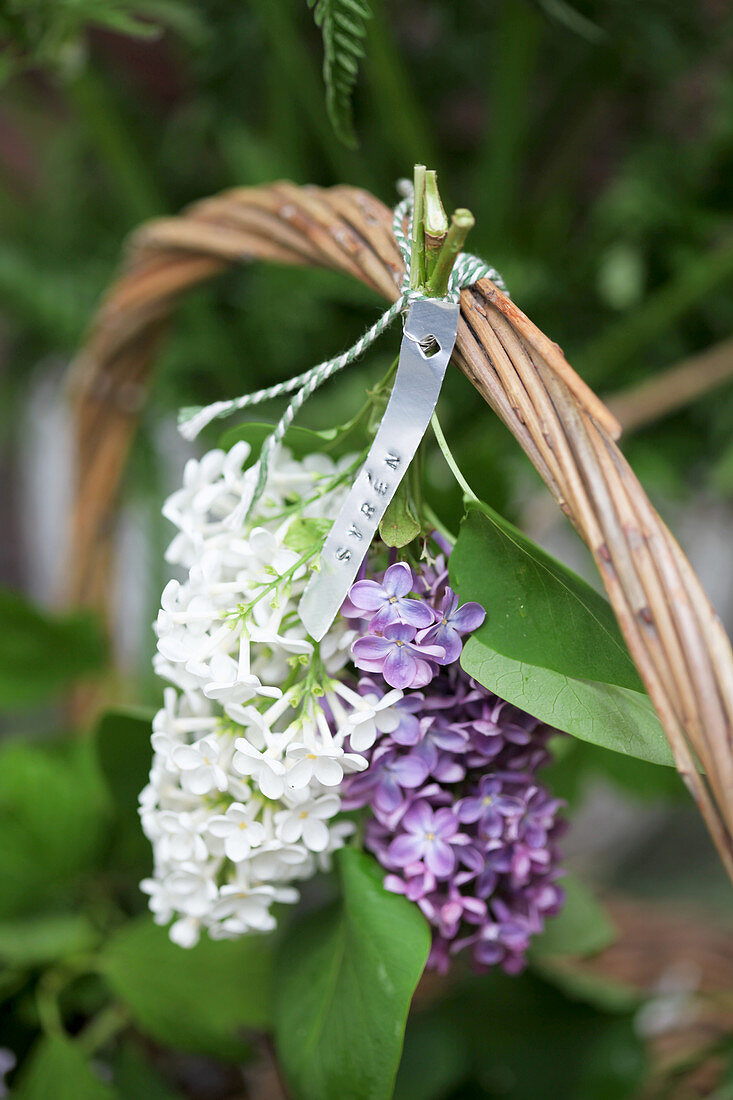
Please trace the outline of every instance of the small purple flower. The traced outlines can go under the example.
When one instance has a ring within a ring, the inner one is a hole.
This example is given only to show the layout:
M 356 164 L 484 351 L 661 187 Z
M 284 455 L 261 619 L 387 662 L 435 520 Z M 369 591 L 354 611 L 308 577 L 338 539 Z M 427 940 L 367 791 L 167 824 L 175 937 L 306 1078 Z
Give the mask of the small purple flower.
M 525 804 L 520 798 L 505 793 L 500 779 L 494 776 L 486 775 L 479 780 L 478 789 L 474 795 L 461 799 L 456 806 L 456 814 L 462 823 L 479 823 L 479 828 L 482 836 L 493 838 L 501 836 L 504 831 L 506 818 L 517 818 L 524 812 Z
M 526 894 L 528 899 L 542 917 L 556 915 L 560 910 L 565 899 L 565 893 L 562 887 L 553 882 L 546 881 L 541 881 L 535 886 L 531 886 L 527 889 Z
M 403 623 L 419 629 L 429 626 L 434 620 L 433 610 L 428 604 L 420 600 L 406 598 L 409 592 L 413 590 L 415 582 L 412 570 L 405 562 L 397 562 L 388 568 L 381 583 L 371 580 L 362 580 L 354 584 L 349 593 L 349 599 L 354 606 L 368 612 L 375 612 L 370 623 L 370 632 L 379 634 L 383 633 L 386 627 L 394 624 Z
M 434 935 L 432 940 L 430 952 L 427 960 L 426 969 L 435 971 L 439 974 L 444 975 L 448 973 L 451 964 L 450 949 L 450 942 L 443 937 L 438 935 Z
M 420 591 L 434 600 L 437 594 L 441 590 L 448 580 L 448 568 L 446 559 L 449 555 L 450 551 L 445 548 L 445 552 L 419 566 L 417 570 L 416 581 L 416 591 Z
M 399 717 L 399 724 L 390 734 L 392 740 L 400 746 L 411 747 L 417 744 L 424 735 L 425 727 L 425 720 L 421 720 L 418 715 L 424 704 L 424 697 L 422 693 L 417 691 L 407 696 L 394 705 L 393 709 Z
M 405 831 L 396 837 L 389 847 L 388 856 L 396 865 L 405 867 L 421 860 L 438 879 L 449 877 L 456 867 L 456 855 L 450 843 L 461 843 L 458 820 L 448 808 L 442 808 L 434 811 L 426 801 L 420 800 L 411 807 L 401 820 L 401 826 Z
M 423 739 L 429 742 L 438 750 L 460 754 L 466 753 L 469 748 L 469 734 L 466 728 L 458 723 L 450 723 L 439 715 L 425 721 L 426 727 L 423 734 Z
M 524 957 L 533 929 L 527 919 L 515 913 L 505 904 L 496 900 L 492 905 L 493 913 L 479 928 L 475 934 L 463 940 L 456 941 L 453 946 L 454 953 L 469 945 L 473 946 L 474 962 L 480 970 L 501 963 L 503 967 L 511 973 L 517 973 L 524 964 Z
M 448 586 L 445 590 L 441 610 L 438 614 L 438 622 L 420 632 L 419 639 L 420 643 L 438 644 L 445 650 L 445 656 L 441 664 L 452 664 L 460 656 L 463 645 L 461 635 L 469 633 L 477 628 L 483 623 L 486 613 L 484 608 L 476 602 L 469 602 L 458 608 L 459 596 Z
M 448 900 L 443 900 L 439 908 L 435 912 L 435 922 L 442 936 L 451 939 L 455 937 L 463 920 L 470 924 L 478 925 L 485 919 L 487 911 L 486 903 L 478 898 L 460 894 L 455 888 L 450 888 Z
M 403 876 L 392 874 L 387 875 L 384 880 L 384 887 L 392 892 L 402 894 L 414 902 L 420 902 L 436 889 L 437 883 L 434 875 L 421 863 L 417 863 L 414 873 L 410 874 L 405 871 Z
M 522 887 L 528 884 L 533 873 L 547 870 L 551 862 L 551 853 L 545 848 L 531 848 L 524 844 L 518 843 L 513 846 L 510 871 L 511 882 L 514 887 Z
M 460 755 L 450 751 L 444 751 L 438 747 L 440 739 L 432 735 L 433 731 L 428 727 L 422 740 L 413 748 L 414 755 L 424 761 L 430 775 L 441 785 L 445 785 L 459 782 L 464 778 L 466 771 Z
M 528 847 L 534 849 L 544 848 L 547 843 L 548 833 L 554 824 L 555 817 L 562 804 L 560 800 L 550 798 L 547 793 L 537 786 L 529 788 L 525 809 L 517 824 L 516 835 L 520 836 Z
M 488 842 L 484 851 L 483 860 L 483 867 L 476 880 L 475 889 L 478 897 L 487 898 L 494 894 L 500 875 L 506 875 L 512 870 L 512 849 L 504 841 L 496 839 Z
M 440 662 L 445 652 L 440 646 L 422 645 L 414 642 L 416 627 L 397 622 L 385 628 L 383 637 L 366 636 L 357 639 L 351 648 L 356 666 L 364 671 L 380 672 L 389 686 L 402 689 L 423 687 L 432 680 L 434 672 L 430 661 Z
M 364 772 L 353 778 L 346 789 L 344 800 L 344 805 L 347 809 L 362 803 L 365 795 L 377 811 L 391 818 L 401 808 L 405 798 L 403 789 L 411 790 L 420 787 L 425 781 L 428 775 L 428 768 L 424 761 L 414 754 L 399 755 L 397 751 L 386 746 L 380 746 L 374 751 L 369 768 Z
M 482 928 L 474 952 L 474 959 L 479 968 L 488 967 L 500 962 L 512 973 L 518 973 L 525 964 L 523 959 L 529 943 L 530 933 L 526 926 L 516 918 L 509 917 L 497 923 L 487 922 Z

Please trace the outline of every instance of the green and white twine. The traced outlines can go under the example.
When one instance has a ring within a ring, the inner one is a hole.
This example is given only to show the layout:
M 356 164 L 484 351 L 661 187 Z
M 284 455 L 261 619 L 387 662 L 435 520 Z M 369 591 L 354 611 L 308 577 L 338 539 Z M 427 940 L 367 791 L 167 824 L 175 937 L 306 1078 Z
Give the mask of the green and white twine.
M 188 407 L 180 410 L 178 424 L 181 435 L 191 442 L 214 419 L 227 417 L 232 413 L 296 391 L 280 420 L 262 446 L 258 462 L 258 476 L 252 499 L 243 501 L 229 521 L 236 526 L 243 521 L 264 490 L 271 458 L 303 404 L 327 379 L 358 359 L 412 302 L 425 296 L 422 291 L 410 288 L 410 240 L 403 228 L 405 218 L 412 210 L 412 192 L 395 207 L 392 230 L 405 262 L 405 273 L 400 296 L 362 336 L 346 351 L 284 382 L 229 400 L 216 402 L 204 407 Z M 444 300 L 458 302 L 462 288 L 472 285 L 484 277 L 491 279 L 503 292 L 508 293 L 501 275 L 492 267 L 479 258 L 467 253 L 460 253 L 454 265 Z

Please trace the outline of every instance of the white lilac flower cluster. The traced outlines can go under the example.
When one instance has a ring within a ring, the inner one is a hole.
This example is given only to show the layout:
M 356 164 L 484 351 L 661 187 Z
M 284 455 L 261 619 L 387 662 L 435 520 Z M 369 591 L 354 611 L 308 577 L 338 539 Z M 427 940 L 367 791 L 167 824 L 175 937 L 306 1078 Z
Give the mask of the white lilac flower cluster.
M 181 946 L 194 946 L 203 927 L 216 939 L 274 928 L 273 902 L 296 902 L 298 895 L 292 884 L 323 868 L 354 826 L 336 817 L 342 805 L 338 791 L 344 775 L 367 767 L 359 752 L 373 744 L 379 727 L 390 727 L 389 708 L 402 697 L 399 690 L 380 698 L 361 695 L 334 677 L 347 663 L 355 633 L 340 616 L 320 645 L 309 640 L 296 609 L 325 534 L 345 495 L 355 465 L 348 458 L 336 463 L 320 453 L 296 462 L 284 447 L 272 458 L 265 492 L 247 518 L 257 475 L 256 465 L 244 470 L 251 448 L 241 441 L 228 452 L 213 450 L 186 465 L 183 486 L 167 500 L 162 513 L 179 528 L 165 558 L 188 574 L 182 583 L 172 579 L 164 589 L 156 629 L 159 644 L 153 666 L 169 684 L 152 728 L 153 762 L 149 782 L 140 796 L 142 825 L 154 848 L 154 874 L 142 884 L 157 922 L 171 925 L 170 937 Z

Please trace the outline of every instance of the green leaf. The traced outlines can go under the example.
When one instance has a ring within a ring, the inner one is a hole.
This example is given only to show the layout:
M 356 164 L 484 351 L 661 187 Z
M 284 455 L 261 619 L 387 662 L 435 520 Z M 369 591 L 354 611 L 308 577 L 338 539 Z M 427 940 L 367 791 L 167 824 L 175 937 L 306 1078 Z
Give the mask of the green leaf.
M 54 617 L 36 608 L 17 593 L 0 590 L 0 707 L 7 709 L 35 706 L 68 687 L 79 677 L 98 671 L 104 665 L 105 651 L 100 628 L 94 617 L 85 613 Z
M 18 1083 L 13 1089 L 14 1100 L 78 1100 L 113 1100 L 117 1095 L 116 1091 L 96 1076 L 80 1051 L 71 1040 L 60 1036 L 47 1036 L 39 1040 L 21 1071 Z
M 422 1093 L 414 1090 L 406 1072 L 400 1072 L 394 1100 L 443 1100 L 450 1087 L 466 1086 L 454 1095 L 500 1096 L 506 1100 L 597 1100 L 625 1100 L 637 1096 L 645 1068 L 644 1046 L 635 1032 L 633 1013 L 605 1012 L 572 997 L 532 973 L 509 977 L 495 970 L 486 975 L 459 983 L 444 999 L 410 1018 L 407 1030 L 404 1062 L 406 1071 L 420 1058 L 420 1078 L 428 1085 Z M 448 1068 L 443 1060 L 452 1040 L 454 1047 Z M 433 1081 L 443 1081 L 443 1091 L 432 1090 Z
M 147 782 L 152 761 L 151 738 L 152 711 L 126 709 L 108 711 L 101 718 L 96 728 L 94 741 L 101 771 L 115 808 L 111 839 L 112 849 L 111 862 L 116 866 L 137 867 L 149 864 L 151 860 L 150 843 L 142 832 L 138 810 L 138 796 Z
M 288 430 L 285 443 L 297 460 L 315 452 L 329 451 L 335 445 L 339 430 L 335 428 L 318 431 L 297 426 L 291 426 Z M 244 441 L 250 444 L 251 452 L 243 465 L 246 470 L 257 461 L 262 445 L 274 429 L 275 425 L 263 422 L 246 422 L 223 433 L 220 442 L 221 447 L 227 451 L 238 442 Z
M 609 946 L 616 938 L 616 930 L 611 920 L 592 892 L 582 881 L 571 875 L 566 875 L 560 883 L 566 894 L 565 904 L 558 915 L 547 920 L 544 932 L 532 940 L 531 957 L 537 959 L 560 954 L 570 954 L 576 956 L 587 956 L 595 954 Z
M 667 802 L 684 800 L 689 797 L 679 774 L 671 768 L 658 766 L 638 758 L 608 750 L 581 740 L 559 736 L 552 739 L 550 745 L 554 761 L 543 770 L 543 780 L 553 793 L 575 806 L 584 795 L 589 784 L 601 778 L 631 797 L 648 802 L 662 800 Z
M 353 126 L 352 99 L 353 89 L 357 79 L 359 63 L 364 55 L 365 21 L 371 17 L 371 12 L 365 0 L 308 0 L 309 7 L 313 9 L 315 21 L 321 30 L 324 44 L 324 64 L 323 69 L 329 118 L 336 134 L 345 145 L 352 148 L 357 144 Z
M 406 1019 L 412 996 L 425 964 L 430 946 L 430 929 L 416 906 L 400 896 L 389 893 L 382 885 L 383 872 L 371 857 L 353 848 L 337 853 L 343 895 L 339 903 L 323 913 L 314 914 L 292 929 L 283 943 L 277 960 L 275 1017 L 277 1054 L 296 1100 L 322 1100 L 326 1097 L 347 1097 L 351 1100 L 384 1100 L 391 1096 L 399 1061 Z
M 65 897 L 73 900 L 80 875 L 91 867 L 101 852 L 107 834 L 109 811 L 106 795 L 89 745 L 82 743 L 44 747 L 9 742 L 0 751 L 0 865 L 3 875 L 3 888 L 0 892 L 0 917 L 18 916 L 45 899 L 52 899 L 57 907 Z
M 116 995 L 127 1005 L 140 1028 L 154 1039 L 174 1048 L 233 1061 L 242 1060 L 247 1054 L 247 1047 L 241 1035 L 243 1029 L 266 1029 L 271 1020 L 271 939 L 256 934 L 233 941 L 213 941 L 204 936 L 196 947 L 186 950 L 172 943 L 165 929 L 154 924 L 151 918 L 145 917 L 127 924 L 107 945 L 100 958 L 100 970 Z
M 10 921 L 0 921 L 0 964 L 16 967 L 28 967 L 43 966 L 69 956 L 88 951 L 95 944 L 97 937 L 94 929 L 86 917 L 80 914 L 55 914 Z
M 420 534 L 421 525 L 414 512 L 410 497 L 408 478 L 404 477 L 387 508 L 379 526 L 380 537 L 385 544 L 390 547 L 401 548 L 409 544 Z
M 369 418 L 372 406 L 370 401 L 350 421 L 335 427 L 319 430 L 295 426 L 289 426 L 284 442 L 297 460 L 315 453 L 326 453 L 335 459 L 363 448 L 368 440 L 369 428 Z M 220 440 L 220 446 L 227 451 L 238 442 L 244 441 L 250 444 L 251 452 L 242 468 L 247 469 L 257 461 L 262 445 L 275 428 L 274 424 L 263 422 L 246 422 L 224 432 Z
M 656 764 L 674 766 L 671 750 L 648 696 L 639 692 L 605 683 L 580 680 L 505 656 L 490 649 L 475 636 L 468 640 L 461 657 L 461 664 L 465 671 L 490 691 L 553 727 L 585 741 Z
M 126 1038 L 119 1045 L 114 1057 L 113 1068 L 113 1079 L 115 1088 L 122 1100 L 182 1100 L 182 1094 L 170 1087 L 150 1063 L 146 1057 L 141 1043 L 133 1038 Z
M 332 520 L 318 517 L 307 517 L 299 516 L 290 523 L 284 539 L 284 544 L 299 554 L 305 553 L 316 545 L 323 542 L 332 525 Z
M 90 18 L 90 23 L 107 28 L 120 34 L 146 39 L 157 39 L 163 34 L 163 28 L 136 18 L 122 10 L 111 7 Z
M 639 1008 L 644 1001 L 644 992 L 630 985 L 578 965 L 578 961 L 568 956 L 547 956 L 540 959 L 533 959 L 532 970 L 573 1000 L 584 1002 L 605 1013 L 625 1013 L 632 1012 Z
M 489 649 L 522 662 L 555 671 L 571 678 L 604 682 L 639 691 L 644 689 L 608 602 L 580 577 L 539 547 L 486 505 L 472 503 L 468 507 L 450 562 L 451 579 L 462 600 L 477 600 L 488 610 L 485 622 L 474 636 Z
M 453 1095 L 453 1089 L 471 1075 L 472 1052 L 462 1021 L 453 1014 L 441 1014 L 439 1009 L 434 1013 L 423 1013 L 409 1018 L 406 1033 L 406 1039 L 395 1087 L 395 1100 L 442 1100 Z

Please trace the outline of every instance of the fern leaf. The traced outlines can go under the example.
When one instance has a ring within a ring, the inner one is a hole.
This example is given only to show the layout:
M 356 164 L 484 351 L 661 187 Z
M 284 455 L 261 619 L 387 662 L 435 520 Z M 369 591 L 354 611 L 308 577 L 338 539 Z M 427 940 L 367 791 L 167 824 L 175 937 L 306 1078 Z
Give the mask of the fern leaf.
M 354 131 L 352 102 L 353 90 L 358 77 L 359 64 L 365 53 L 366 21 L 372 16 L 366 0 L 307 0 L 316 24 L 321 30 L 324 46 L 324 58 L 323 71 L 326 90 L 326 104 L 329 117 L 335 133 L 350 148 L 357 144 Z

